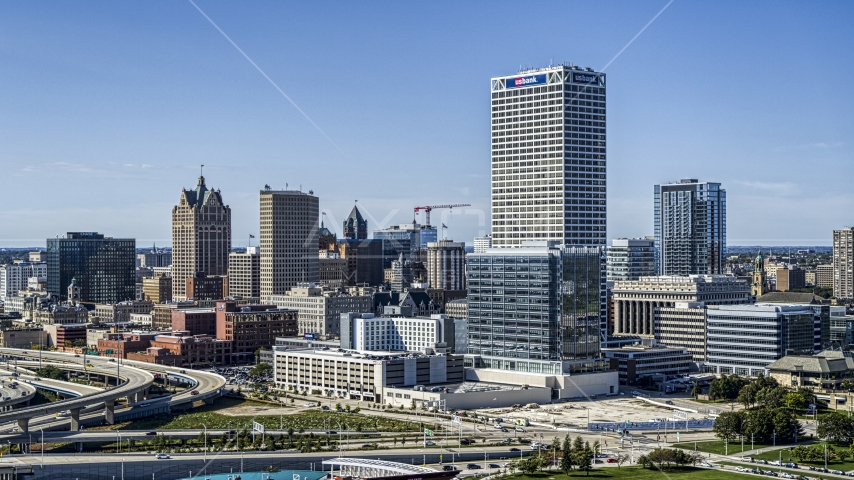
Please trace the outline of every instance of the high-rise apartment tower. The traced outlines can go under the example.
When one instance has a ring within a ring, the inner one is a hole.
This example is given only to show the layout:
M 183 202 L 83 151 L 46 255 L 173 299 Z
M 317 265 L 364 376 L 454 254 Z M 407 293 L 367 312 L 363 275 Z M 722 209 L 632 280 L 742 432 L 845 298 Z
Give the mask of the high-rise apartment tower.
M 833 271 L 833 293 L 838 299 L 845 300 L 850 300 L 854 299 L 854 227 L 848 227 L 841 230 L 833 230 L 833 257 L 832 261 Z
M 318 198 L 312 194 L 291 190 L 278 190 L 265 189 L 260 192 L 260 292 L 263 300 L 272 295 L 283 295 L 292 287 L 300 283 L 319 281 L 318 227 L 319 203 Z
M 172 209 L 172 295 L 174 300 L 186 300 L 186 278 L 195 278 L 198 273 L 202 272 L 208 275 L 221 276 L 227 275 L 228 267 L 228 258 L 231 247 L 231 208 L 224 204 L 219 190 L 208 190 L 205 184 L 205 177 L 199 176 L 196 190 L 183 190 L 178 204 Z
M 491 78 L 492 131 L 491 171 L 492 175 L 492 227 L 493 245 L 497 247 L 517 246 L 527 240 L 552 240 L 563 244 L 604 246 L 606 242 L 606 103 L 605 74 L 577 66 L 559 65 L 546 68 L 522 70 L 516 75 Z
M 658 275 L 695 275 L 724 274 L 726 247 L 726 192 L 719 183 L 700 182 L 696 179 L 683 179 L 679 183 L 654 185 L 654 227 L 656 251 L 656 270 Z

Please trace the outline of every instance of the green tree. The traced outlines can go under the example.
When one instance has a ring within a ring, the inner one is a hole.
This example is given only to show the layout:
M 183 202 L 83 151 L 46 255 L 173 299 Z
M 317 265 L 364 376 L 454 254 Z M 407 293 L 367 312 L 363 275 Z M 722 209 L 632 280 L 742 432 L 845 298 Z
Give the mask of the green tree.
M 743 411 L 735 411 L 731 412 L 722 412 L 715 421 L 713 428 L 713 433 L 722 440 L 729 441 L 733 441 L 738 435 L 742 434 L 742 426 L 744 423 L 745 415 Z
M 803 396 L 795 392 L 791 392 L 784 395 L 783 402 L 787 408 L 794 411 L 804 409 L 806 406 L 806 401 Z
M 582 448 L 573 452 L 573 463 L 578 466 L 579 469 L 586 471 L 586 475 L 589 475 L 589 472 L 592 467 L 592 462 L 591 453 L 588 445 L 588 448 Z
M 78 339 L 73 341 L 73 347 L 81 348 L 86 347 L 86 340 L 82 339 Z
M 273 370 L 273 366 L 267 363 L 257 363 L 250 371 L 250 375 L 257 376 L 263 376 L 269 374 Z
M 560 469 L 564 472 L 568 474 L 572 469 L 573 465 L 572 452 L 572 447 L 569 434 L 567 434 L 564 438 L 561 450 Z M 854 444 L 851 445 L 854 447 Z
M 616 462 L 618 466 L 618 469 L 621 468 L 621 465 L 630 459 L 629 455 L 625 453 L 618 453 L 613 457 Z
M 52 365 L 46 365 L 36 371 L 36 375 L 40 377 L 53 379 L 58 380 L 66 380 L 66 376 L 65 372 L 56 367 Z
M 818 418 L 818 422 L 816 430 L 816 435 L 821 438 L 834 443 L 851 443 L 854 439 L 854 423 L 845 416 L 836 412 L 831 412 Z
M 782 407 L 784 404 L 784 397 L 788 391 L 781 387 L 766 387 L 757 392 L 756 399 L 757 403 L 763 407 L 776 409 Z
M 691 396 L 696 399 L 702 394 L 702 389 L 699 384 L 699 382 L 695 382 L 693 385 L 691 392 Z

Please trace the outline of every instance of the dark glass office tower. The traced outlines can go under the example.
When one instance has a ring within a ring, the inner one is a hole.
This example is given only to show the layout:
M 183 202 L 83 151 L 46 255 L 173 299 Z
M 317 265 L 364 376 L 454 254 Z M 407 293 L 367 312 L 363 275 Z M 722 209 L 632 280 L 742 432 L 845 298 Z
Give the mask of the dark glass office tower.
M 600 357 L 600 320 L 604 314 L 604 257 L 601 247 L 571 246 L 558 246 L 556 242 L 527 242 L 518 248 L 492 248 L 483 253 L 468 255 L 468 352 L 476 358 L 472 366 L 534 373 L 555 374 L 567 373 L 573 364 L 594 365 L 589 361 Z
M 520 245 L 524 240 L 556 241 L 562 244 L 600 246 L 606 245 L 606 89 L 605 74 L 571 65 L 560 65 L 544 68 L 520 70 L 516 75 L 491 78 L 491 162 L 492 226 L 493 246 L 500 247 Z
M 63 238 L 47 239 L 47 269 L 48 291 L 53 294 L 58 295 L 61 300 L 66 300 L 68 286 L 74 278 L 80 289 L 80 300 L 86 302 L 112 304 L 122 301 L 135 299 L 135 267 L 136 255 L 134 239 L 119 239 L 107 237 L 96 232 L 70 232 Z

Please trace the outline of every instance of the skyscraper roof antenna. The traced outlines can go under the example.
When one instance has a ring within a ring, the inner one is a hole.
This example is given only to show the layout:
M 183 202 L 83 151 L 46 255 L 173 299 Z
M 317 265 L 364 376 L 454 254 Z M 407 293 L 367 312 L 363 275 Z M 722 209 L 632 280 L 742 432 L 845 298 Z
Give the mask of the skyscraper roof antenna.
M 202 164 L 200 168 L 200 176 L 203 176 L 203 169 L 204 165 Z

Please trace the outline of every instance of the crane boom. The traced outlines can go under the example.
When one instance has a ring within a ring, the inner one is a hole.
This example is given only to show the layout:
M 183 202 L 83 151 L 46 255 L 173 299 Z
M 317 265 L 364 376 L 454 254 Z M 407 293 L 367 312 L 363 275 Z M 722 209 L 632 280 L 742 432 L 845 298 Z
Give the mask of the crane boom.
M 415 215 L 417 215 L 419 211 L 424 210 L 425 212 L 425 225 L 430 227 L 430 212 L 434 209 L 445 209 L 443 208 L 451 209 L 457 207 L 461 207 L 472 206 L 469 204 L 445 204 L 443 205 L 419 206 L 414 208 Z

